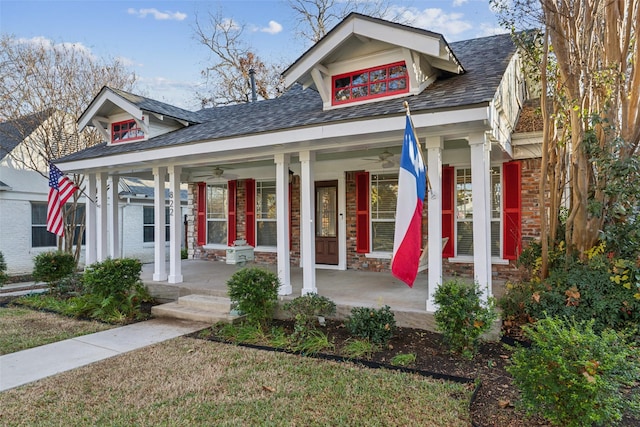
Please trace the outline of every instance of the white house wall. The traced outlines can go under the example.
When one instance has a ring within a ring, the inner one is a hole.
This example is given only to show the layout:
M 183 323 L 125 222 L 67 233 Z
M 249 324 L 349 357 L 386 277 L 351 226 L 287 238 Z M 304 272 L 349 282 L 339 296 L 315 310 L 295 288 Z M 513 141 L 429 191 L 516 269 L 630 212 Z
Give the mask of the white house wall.
M 32 229 L 31 214 L 31 202 L 47 203 L 48 180 L 36 172 L 15 170 L 4 167 L 0 167 L 0 181 L 10 183 L 12 190 L 0 191 L 0 250 L 3 254 L 7 265 L 7 273 L 11 275 L 30 274 L 33 269 L 33 260 L 36 255 L 47 251 L 56 250 L 56 247 L 32 247 L 31 238 Z M 143 262 L 154 262 L 154 248 L 153 243 L 143 243 L 143 204 L 128 204 L 120 202 L 120 225 L 122 232 L 120 238 L 121 252 L 122 256 L 140 259 Z M 84 266 L 84 247 L 81 252 L 80 265 Z M 187 213 L 187 209 L 182 207 L 181 218 Z M 151 199 L 148 205 L 153 205 Z M 182 242 L 185 242 L 183 233 Z

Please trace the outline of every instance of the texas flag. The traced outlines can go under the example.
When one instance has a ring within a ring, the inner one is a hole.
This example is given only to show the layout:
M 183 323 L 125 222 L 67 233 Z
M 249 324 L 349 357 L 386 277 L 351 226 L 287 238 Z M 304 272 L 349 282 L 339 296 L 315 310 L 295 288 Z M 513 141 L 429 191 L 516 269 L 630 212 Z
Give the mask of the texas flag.
M 392 274 L 412 288 L 418 271 L 422 239 L 421 232 L 422 212 L 426 189 L 426 170 L 422 156 L 417 143 L 409 115 L 407 115 L 403 146 L 401 155 L 398 184 L 398 190 L 394 244 L 391 266 Z

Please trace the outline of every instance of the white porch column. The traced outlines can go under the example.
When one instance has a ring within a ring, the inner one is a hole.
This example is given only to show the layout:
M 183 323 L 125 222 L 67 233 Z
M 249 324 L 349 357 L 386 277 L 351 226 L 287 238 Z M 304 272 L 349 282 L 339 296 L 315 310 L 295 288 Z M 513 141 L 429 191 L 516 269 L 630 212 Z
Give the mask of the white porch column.
M 166 167 L 153 168 L 154 182 L 154 268 L 153 281 L 164 281 L 168 278 L 166 270 L 166 244 L 165 225 L 166 221 L 165 204 L 166 204 L 165 185 L 167 171 Z
M 87 174 L 87 180 L 85 208 L 86 215 L 85 220 L 85 266 L 93 264 L 97 261 L 97 226 L 96 222 L 97 218 L 97 197 L 96 174 L 94 173 Z
M 486 140 L 484 132 L 468 136 L 471 153 L 471 167 L 473 214 L 473 240 L 474 262 L 474 276 L 483 294 L 483 299 L 486 303 L 488 297 L 492 295 L 491 260 L 490 232 L 491 218 L 490 164 L 490 142 Z
M 173 165 L 168 168 L 169 176 L 169 194 L 170 236 L 169 248 L 170 256 L 170 267 L 168 279 L 168 283 L 183 283 L 183 278 L 181 271 L 181 258 L 180 254 L 181 244 L 181 215 L 180 192 L 180 181 L 181 167 Z
M 97 245 L 96 260 L 99 262 L 103 261 L 108 257 L 107 234 L 108 209 L 107 184 L 108 175 L 105 173 L 99 173 L 97 177 L 98 179 L 97 185 L 98 189 L 98 193 L 96 199 L 98 209 L 97 222 L 96 220 Z
M 290 239 L 289 226 L 289 164 L 290 156 L 287 154 L 275 154 L 274 159 L 276 166 L 276 206 L 277 210 L 276 214 L 277 222 L 277 267 L 280 284 L 278 295 L 291 295 L 292 289 L 290 274 L 290 260 L 289 243 Z
M 109 256 L 113 259 L 120 258 L 119 229 L 118 210 L 119 204 L 119 179 L 118 175 L 111 175 L 109 182 L 109 196 L 111 200 L 111 203 L 109 207 Z
M 427 137 L 425 144 L 427 151 L 427 173 L 429 181 L 431 185 L 431 192 L 427 186 L 426 200 L 428 212 L 428 298 L 426 302 L 426 310 L 429 312 L 435 312 L 438 308 L 435 302 L 434 296 L 437 289 L 443 281 L 442 252 L 442 163 L 443 138 L 437 136 L 435 137 Z
M 315 214 L 315 199 L 314 172 L 315 152 L 305 151 L 299 153 L 301 165 L 301 235 L 302 245 L 301 250 L 303 273 L 303 282 L 302 295 L 310 293 L 317 293 L 315 265 L 315 226 L 314 222 Z

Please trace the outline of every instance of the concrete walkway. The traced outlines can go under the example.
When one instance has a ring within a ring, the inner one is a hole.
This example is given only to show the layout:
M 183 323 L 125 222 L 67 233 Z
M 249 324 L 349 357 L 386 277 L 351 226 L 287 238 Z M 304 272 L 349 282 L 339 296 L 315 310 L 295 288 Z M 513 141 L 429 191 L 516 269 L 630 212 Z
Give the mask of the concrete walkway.
M 38 347 L 0 356 L 0 392 L 6 390 L 99 361 L 111 357 L 204 329 L 211 324 L 168 319 L 153 319 L 150 320 L 66 340 Z

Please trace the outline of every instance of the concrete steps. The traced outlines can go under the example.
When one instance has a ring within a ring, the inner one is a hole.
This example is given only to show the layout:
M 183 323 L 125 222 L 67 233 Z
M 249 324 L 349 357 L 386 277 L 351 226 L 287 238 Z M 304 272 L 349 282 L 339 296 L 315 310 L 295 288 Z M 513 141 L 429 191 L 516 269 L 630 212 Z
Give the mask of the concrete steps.
M 231 302 L 229 298 L 209 295 L 193 294 L 179 297 L 177 301 L 159 305 L 152 307 L 151 312 L 155 317 L 171 318 L 211 323 L 213 324 L 218 322 L 229 323 L 233 323 L 239 320 L 244 316 L 230 315 L 231 306 Z

